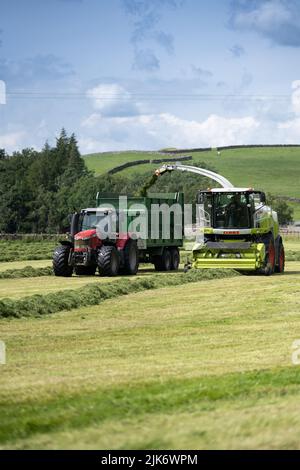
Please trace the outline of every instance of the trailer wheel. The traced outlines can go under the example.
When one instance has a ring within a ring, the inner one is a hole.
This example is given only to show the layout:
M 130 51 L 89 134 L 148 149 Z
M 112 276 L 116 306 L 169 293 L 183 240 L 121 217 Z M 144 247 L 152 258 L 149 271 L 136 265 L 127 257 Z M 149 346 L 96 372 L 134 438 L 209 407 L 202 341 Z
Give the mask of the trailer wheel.
M 285 252 L 284 247 L 282 243 L 280 243 L 279 246 L 278 261 L 278 265 L 275 266 L 275 272 L 279 273 L 283 273 L 285 269 Z
M 139 267 L 139 257 L 137 245 L 136 241 L 129 239 L 125 246 L 124 251 L 124 265 L 122 269 L 123 274 L 136 275 L 137 272 Z
M 171 255 L 171 270 L 178 270 L 180 262 L 180 255 L 179 251 L 177 247 L 175 247 L 170 249 Z
M 169 271 L 171 268 L 171 253 L 169 249 L 165 248 L 164 247 L 162 255 L 158 256 L 155 256 L 154 261 L 155 270 L 158 271 Z
M 98 262 L 99 274 L 103 276 L 115 276 L 118 274 L 120 262 L 119 255 L 117 249 L 113 246 L 107 245 L 109 246 L 102 246 L 98 253 Z
M 55 250 L 53 256 L 53 269 L 55 276 L 69 277 L 72 276 L 73 271 L 73 267 L 68 264 L 69 256 L 71 248 L 70 246 L 66 245 L 59 245 Z
M 78 275 L 82 275 L 80 276 L 87 275 L 95 275 L 96 270 L 96 266 L 75 266 L 75 274 Z

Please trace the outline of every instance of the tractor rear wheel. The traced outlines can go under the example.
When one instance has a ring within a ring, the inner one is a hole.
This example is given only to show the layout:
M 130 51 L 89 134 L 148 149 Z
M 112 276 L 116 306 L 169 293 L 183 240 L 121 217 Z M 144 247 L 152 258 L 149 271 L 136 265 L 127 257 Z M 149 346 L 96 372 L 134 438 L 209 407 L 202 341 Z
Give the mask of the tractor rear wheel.
M 161 256 L 155 256 L 154 261 L 155 270 L 158 271 L 169 271 L 171 268 L 171 253 L 169 249 L 168 248 L 164 248 Z
M 123 274 L 136 275 L 137 272 L 139 267 L 139 256 L 138 251 L 137 244 L 135 240 L 129 239 L 125 246 L 124 251 L 124 265 L 122 269 Z
M 99 274 L 103 276 L 111 276 L 109 277 L 115 276 L 118 274 L 120 263 L 119 254 L 115 246 L 108 245 L 101 247 L 98 253 L 98 262 Z
M 95 275 L 96 270 L 96 266 L 75 266 L 75 274 L 78 275 L 84 276 L 85 275 Z
M 281 242 L 279 246 L 278 259 L 278 263 L 275 268 L 275 272 L 279 273 L 283 273 L 285 269 L 285 252 L 284 247 L 282 243 Z
M 179 251 L 177 247 L 174 247 L 170 249 L 171 255 L 171 270 L 178 270 L 180 262 L 180 256 Z
M 71 247 L 68 245 L 59 245 L 55 250 L 53 256 L 53 269 L 55 276 L 69 277 L 72 276 L 73 271 L 73 267 L 68 264 Z

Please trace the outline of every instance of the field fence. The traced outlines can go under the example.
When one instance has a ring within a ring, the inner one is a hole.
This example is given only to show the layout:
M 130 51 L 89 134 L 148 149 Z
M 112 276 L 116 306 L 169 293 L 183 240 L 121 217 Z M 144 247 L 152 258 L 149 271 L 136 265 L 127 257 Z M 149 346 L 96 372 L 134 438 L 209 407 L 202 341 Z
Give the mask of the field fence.
M 8 234 L 0 233 L 0 241 L 24 241 L 28 242 L 41 241 L 57 241 L 60 239 L 64 237 L 64 235 L 60 234 L 42 234 L 44 233 L 38 234 L 33 233 L 31 234 L 21 234 L 23 233 Z
M 290 238 L 293 239 L 299 239 L 300 241 L 300 230 L 298 229 L 281 228 L 280 230 L 280 234 L 286 239 Z

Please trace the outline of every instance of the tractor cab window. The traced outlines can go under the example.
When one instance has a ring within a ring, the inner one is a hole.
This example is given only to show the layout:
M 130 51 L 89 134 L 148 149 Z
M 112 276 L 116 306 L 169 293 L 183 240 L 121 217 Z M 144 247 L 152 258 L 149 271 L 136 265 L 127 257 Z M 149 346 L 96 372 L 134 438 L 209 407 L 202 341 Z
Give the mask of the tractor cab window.
M 107 224 L 106 230 L 104 227 L 104 230 L 108 232 L 109 231 L 109 227 L 108 227 L 110 219 L 108 211 L 98 211 L 93 213 L 89 212 L 84 214 L 82 221 L 82 230 L 96 229 L 102 221 L 107 221 L 106 226 Z
M 236 228 L 250 228 L 250 209 L 246 194 L 235 192 L 237 193 L 215 193 L 214 198 L 214 204 L 215 226 L 217 228 L 233 229 Z

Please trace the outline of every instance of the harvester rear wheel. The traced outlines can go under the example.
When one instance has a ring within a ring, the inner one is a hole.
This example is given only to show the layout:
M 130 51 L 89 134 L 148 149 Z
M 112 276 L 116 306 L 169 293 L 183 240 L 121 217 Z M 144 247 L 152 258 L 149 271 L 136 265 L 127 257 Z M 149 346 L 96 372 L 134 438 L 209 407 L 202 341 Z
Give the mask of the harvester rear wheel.
M 78 275 L 95 275 L 96 270 L 96 266 L 75 266 L 75 274 Z
M 279 246 L 278 259 L 278 263 L 275 268 L 275 272 L 279 273 L 283 273 L 285 269 L 285 252 L 284 247 L 282 243 L 281 242 Z
M 171 255 L 171 270 L 178 270 L 180 262 L 180 255 L 179 251 L 177 247 L 174 247 L 170 249 Z
M 117 276 L 119 269 L 120 261 L 118 252 L 115 246 L 108 245 L 106 246 L 102 246 L 99 251 L 98 256 L 98 262 L 99 274 L 103 276 Z
M 124 251 L 124 265 L 122 269 L 123 274 L 136 275 L 137 272 L 139 267 L 139 258 L 137 244 L 135 240 L 129 239 L 125 246 Z
M 171 268 L 171 253 L 169 249 L 165 248 L 164 248 L 161 256 L 155 256 L 154 261 L 155 270 L 158 271 L 169 271 Z
M 68 245 L 61 245 L 55 249 L 53 256 L 53 269 L 55 276 L 69 277 L 72 276 L 73 271 L 73 267 L 68 264 L 69 256 L 71 247 Z

